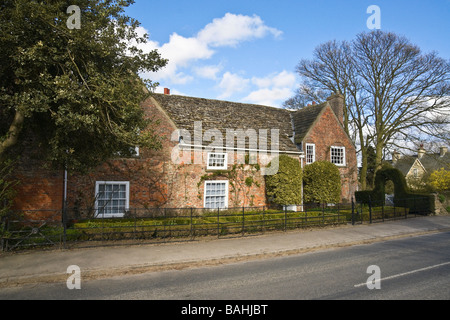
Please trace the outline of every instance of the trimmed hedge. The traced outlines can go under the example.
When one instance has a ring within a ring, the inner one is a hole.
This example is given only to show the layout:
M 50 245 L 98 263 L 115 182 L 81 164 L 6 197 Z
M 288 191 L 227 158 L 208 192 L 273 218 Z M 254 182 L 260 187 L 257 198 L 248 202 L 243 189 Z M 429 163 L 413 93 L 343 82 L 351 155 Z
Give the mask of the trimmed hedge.
M 341 194 L 341 181 L 339 169 L 333 163 L 326 161 L 317 161 L 306 166 L 304 170 L 304 199 L 306 203 L 314 202 L 317 203 L 339 203 Z
M 274 204 L 283 205 L 293 205 L 302 203 L 302 171 L 298 159 L 285 155 L 280 155 L 278 158 L 279 164 L 279 168 L 277 173 L 273 175 L 269 175 L 265 176 L 266 194 L 269 201 Z
M 355 192 L 355 200 L 360 203 L 368 204 L 371 203 L 384 203 L 385 199 L 385 187 L 386 181 L 391 180 L 394 184 L 394 205 L 400 207 L 406 207 L 410 209 L 410 213 L 429 213 L 434 212 L 434 197 L 429 194 L 414 193 L 409 191 L 405 178 L 399 170 L 395 168 L 386 168 L 377 171 L 374 182 L 375 186 L 373 190 L 367 191 L 359 191 Z

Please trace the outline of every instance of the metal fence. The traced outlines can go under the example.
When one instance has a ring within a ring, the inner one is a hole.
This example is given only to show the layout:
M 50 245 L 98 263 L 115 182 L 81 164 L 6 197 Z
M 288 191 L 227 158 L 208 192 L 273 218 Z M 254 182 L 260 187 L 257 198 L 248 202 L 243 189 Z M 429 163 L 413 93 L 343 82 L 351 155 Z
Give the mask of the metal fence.
M 95 211 L 88 217 L 83 216 L 80 210 L 69 209 L 64 211 L 41 210 L 13 212 L 3 218 L 1 225 L 1 250 L 8 251 L 39 247 L 44 248 L 66 248 L 130 244 L 155 243 L 173 241 L 189 241 L 205 237 L 239 237 L 262 234 L 273 231 L 285 231 L 302 228 L 320 227 L 333 225 L 370 223 L 396 219 L 405 219 L 429 212 L 419 212 L 410 208 L 387 205 L 385 203 L 364 205 L 352 202 L 345 204 L 307 204 L 285 207 L 245 207 L 220 209 L 190 208 L 134 208 L 129 210 L 120 218 L 115 217 L 95 216 Z

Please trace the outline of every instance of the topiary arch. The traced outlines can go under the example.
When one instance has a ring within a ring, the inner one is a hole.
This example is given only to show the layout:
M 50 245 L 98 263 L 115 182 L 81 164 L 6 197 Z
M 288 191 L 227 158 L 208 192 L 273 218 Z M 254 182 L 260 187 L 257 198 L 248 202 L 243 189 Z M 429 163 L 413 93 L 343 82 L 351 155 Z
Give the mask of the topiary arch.
M 394 183 L 394 202 L 395 206 L 408 207 L 411 212 L 429 213 L 434 211 L 434 198 L 432 195 L 415 193 L 410 192 L 407 186 L 406 180 L 401 171 L 395 168 L 385 168 L 377 171 L 376 174 L 374 184 L 374 189 L 370 191 L 359 191 L 355 192 L 355 199 L 358 203 L 381 205 L 385 200 L 385 183 L 390 180 Z

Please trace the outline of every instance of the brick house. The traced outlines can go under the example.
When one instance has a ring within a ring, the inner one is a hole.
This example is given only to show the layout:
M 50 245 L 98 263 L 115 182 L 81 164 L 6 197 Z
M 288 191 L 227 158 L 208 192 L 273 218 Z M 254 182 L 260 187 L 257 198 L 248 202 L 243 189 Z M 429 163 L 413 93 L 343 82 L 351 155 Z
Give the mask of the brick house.
M 72 172 L 53 171 L 40 168 L 39 160 L 24 160 L 16 175 L 21 180 L 14 208 L 21 210 L 45 209 L 61 210 L 65 198 L 69 207 L 81 214 L 95 212 L 107 217 L 123 216 L 127 208 L 144 208 L 159 207 L 174 208 L 193 207 L 202 208 L 259 206 L 268 205 L 265 193 L 264 174 L 270 174 L 271 161 L 281 154 L 287 154 L 299 160 L 303 166 L 318 160 L 327 160 L 336 164 L 341 172 L 342 184 L 341 201 L 349 201 L 357 187 L 357 171 L 355 147 L 342 127 L 343 99 L 341 95 L 331 96 L 327 102 L 296 111 L 264 106 L 182 96 L 171 95 L 169 90 L 165 90 L 165 94 L 153 94 L 141 104 L 147 116 L 159 121 L 157 133 L 162 139 L 162 149 L 157 151 L 136 148 L 136 156 L 112 159 L 84 175 Z

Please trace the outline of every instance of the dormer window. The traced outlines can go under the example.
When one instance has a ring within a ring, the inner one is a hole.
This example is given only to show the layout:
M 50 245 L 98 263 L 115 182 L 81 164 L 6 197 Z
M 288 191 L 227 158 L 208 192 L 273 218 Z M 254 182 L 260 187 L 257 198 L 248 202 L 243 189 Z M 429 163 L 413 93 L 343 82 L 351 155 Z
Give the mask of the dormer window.
M 207 169 L 212 170 L 226 170 L 227 168 L 227 154 L 225 153 L 218 153 L 210 152 L 208 153 L 207 162 Z

